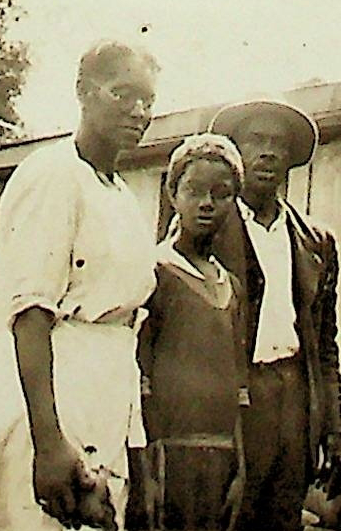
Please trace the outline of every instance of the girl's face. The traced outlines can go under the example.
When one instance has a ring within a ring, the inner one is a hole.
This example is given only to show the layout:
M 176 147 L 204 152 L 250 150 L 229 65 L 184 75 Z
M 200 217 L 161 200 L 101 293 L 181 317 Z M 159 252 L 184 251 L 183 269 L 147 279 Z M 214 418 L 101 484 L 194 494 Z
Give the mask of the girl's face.
M 214 234 L 217 230 L 227 215 L 234 198 L 236 192 L 235 187 L 235 179 L 231 167 L 222 161 L 214 161 L 206 159 L 198 159 L 188 164 L 180 178 L 178 183 L 176 195 L 174 199 L 174 206 L 176 211 L 180 214 L 182 229 L 194 236 Z

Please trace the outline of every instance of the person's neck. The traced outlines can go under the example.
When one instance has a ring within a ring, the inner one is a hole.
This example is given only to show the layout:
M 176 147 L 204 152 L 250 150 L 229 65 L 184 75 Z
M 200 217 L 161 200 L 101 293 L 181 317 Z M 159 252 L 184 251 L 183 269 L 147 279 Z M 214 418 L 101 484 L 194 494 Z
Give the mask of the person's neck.
M 271 195 L 263 196 L 257 196 L 249 193 L 244 193 L 242 198 L 246 204 L 250 206 L 255 213 L 255 220 L 260 224 L 268 229 L 278 216 L 279 212 L 279 206 L 277 197 L 277 193 Z
M 116 144 L 104 137 L 101 137 L 83 126 L 82 125 L 79 129 L 75 138 L 75 143 L 80 157 L 94 167 L 95 170 L 107 174 L 112 174 L 115 168 L 115 164 L 119 150 Z
M 207 261 L 207 260 L 211 254 L 211 238 L 203 236 L 193 237 L 193 235 L 187 235 L 184 230 L 178 242 L 175 245 L 176 250 L 189 259 L 194 262 L 201 261 Z

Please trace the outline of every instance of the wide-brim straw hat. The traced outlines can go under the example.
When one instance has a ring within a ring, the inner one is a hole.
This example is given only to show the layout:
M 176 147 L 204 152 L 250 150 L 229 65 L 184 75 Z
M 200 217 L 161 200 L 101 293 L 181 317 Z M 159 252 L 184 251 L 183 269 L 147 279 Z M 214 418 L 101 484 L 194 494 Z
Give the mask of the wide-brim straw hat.
M 225 106 L 218 110 L 212 119 L 208 127 L 208 131 L 216 134 L 225 135 L 233 139 L 235 130 L 244 119 L 255 116 L 264 112 L 272 114 L 277 120 L 281 120 L 290 127 L 290 133 L 292 137 L 291 148 L 291 167 L 304 165 L 311 161 L 318 143 L 319 133 L 316 122 L 299 109 L 286 103 L 273 100 L 253 100 Z

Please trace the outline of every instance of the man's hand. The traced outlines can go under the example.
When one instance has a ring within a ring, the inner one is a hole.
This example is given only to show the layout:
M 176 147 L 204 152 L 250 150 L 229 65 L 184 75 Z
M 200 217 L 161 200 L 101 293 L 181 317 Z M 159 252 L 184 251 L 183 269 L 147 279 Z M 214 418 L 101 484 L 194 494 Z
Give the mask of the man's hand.
M 43 511 L 55 518 L 67 528 L 73 527 L 78 530 L 81 524 L 75 515 L 77 500 L 77 491 L 81 489 L 84 492 L 91 492 L 96 485 L 96 481 L 87 468 L 81 456 L 65 438 L 61 437 L 50 448 L 42 450 L 36 447 L 33 466 L 33 478 L 35 495 L 37 503 L 41 506 Z
M 320 475 L 320 480 L 327 494 L 327 501 L 334 499 L 337 496 L 341 494 L 341 434 L 335 433 L 328 435 L 323 448 L 324 452 L 324 460 Z
M 152 394 L 151 381 L 149 377 L 144 375 L 143 374 L 141 381 L 141 395 L 146 398 L 151 396 Z

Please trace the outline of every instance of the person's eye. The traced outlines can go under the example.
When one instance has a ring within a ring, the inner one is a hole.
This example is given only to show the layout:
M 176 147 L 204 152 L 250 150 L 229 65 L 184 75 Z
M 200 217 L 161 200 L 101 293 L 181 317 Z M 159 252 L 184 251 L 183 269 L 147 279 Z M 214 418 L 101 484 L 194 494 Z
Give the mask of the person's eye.
M 223 186 L 219 187 L 218 187 L 212 190 L 212 196 L 218 199 L 225 199 L 233 196 L 233 192 L 230 188 Z
M 142 100 L 143 102 L 143 108 L 146 110 L 150 110 L 153 106 L 155 102 L 155 97 L 151 97 L 153 98 L 150 98 Z
M 200 195 L 200 190 L 188 184 L 184 188 L 187 194 L 194 196 L 199 195 Z
M 151 101 L 144 101 L 143 103 L 143 107 L 145 111 L 147 111 L 151 109 L 153 105 L 153 102 Z
M 123 96 L 117 91 L 114 90 L 110 91 L 110 96 L 116 101 L 117 101 L 121 100 Z

